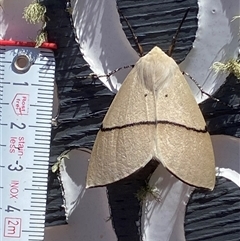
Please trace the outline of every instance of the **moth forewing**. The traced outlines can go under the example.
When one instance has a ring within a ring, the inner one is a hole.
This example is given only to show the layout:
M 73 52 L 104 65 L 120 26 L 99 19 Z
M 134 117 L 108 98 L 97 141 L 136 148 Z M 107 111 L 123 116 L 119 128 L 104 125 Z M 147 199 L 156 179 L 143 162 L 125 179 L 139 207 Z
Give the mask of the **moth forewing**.
M 206 125 L 200 110 L 183 75 L 174 60 L 166 55 L 160 48 L 154 47 L 148 54 L 140 59 L 125 80 L 122 86 L 113 101 L 105 117 L 101 128 L 98 134 L 92 150 L 87 177 L 87 186 L 101 186 L 124 178 L 143 167 L 153 158 L 157 159 L 160 162 L 176 176 L 187 183 L 199 187 L 213 189 L 215 182 L 215 164 L 213 150 L 209 134 L 206 130 Z

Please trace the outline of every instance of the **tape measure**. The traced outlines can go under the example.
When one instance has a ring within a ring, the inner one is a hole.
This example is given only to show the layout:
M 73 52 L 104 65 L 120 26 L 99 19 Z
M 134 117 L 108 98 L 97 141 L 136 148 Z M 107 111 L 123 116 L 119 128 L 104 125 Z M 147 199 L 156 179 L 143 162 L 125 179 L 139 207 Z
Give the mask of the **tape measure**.
M 44 240 L 45 215 L 47 191 L 49 158 L 51 133 L 52 106 L 53 102 L 55 63 L 54 56 L 52 50 L 48 49 L 27 47 L 27 44 L 16 44 L 20 46 L 7 46 L 11 44 L 0 41 L 0 146 L 0 240 L 3 241 L 19 240 L 23 241 Z

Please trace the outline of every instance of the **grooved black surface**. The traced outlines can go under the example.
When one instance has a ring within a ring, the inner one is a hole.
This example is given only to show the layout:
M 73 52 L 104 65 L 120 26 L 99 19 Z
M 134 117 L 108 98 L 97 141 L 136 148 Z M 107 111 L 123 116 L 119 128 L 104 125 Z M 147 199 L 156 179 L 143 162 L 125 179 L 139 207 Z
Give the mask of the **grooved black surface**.
M 203 113 L 205 119 L 207 123 L 208 129 L 211 135 L 217 135 L 221 134 L 234 136 L 240 138 L 240 82 L 234 75 L 230 75 L 227 79 L 225 84 L 220 87 L 218 91 L 213 95 L 221 101 L 217 102 L 211 99 L 208 99 L 201 104 L 200 103 L 200 107 Z
M 184 60 L 185 57 L 192 47 L 192 42 L 194 41 L 197 28 L 197 19 L 198 7 L 197 0 L 140 0 L 117 0 L 117 4 L 120 10 L 128 20 L 138 40 L 142 47 L 145 55 L 156 45 L 166 52 L 169 47 L 182 19 L 188 8 L 190 9 L 178 35 L 175 48 L 172 57 L 178 63 Z M 122 16 L 121 21 L 125 34 L 135 50 L 138 52 L 138 49 L 134 41 L 133 36 Z
M 113 226 L 119 241 L 136 241 L 141 240 L 141 230 L 139 217 L 141 216 L 141 201 L 138 200 L 136 196 L 139 191 L 140 191 L 141 187 L 145 186 L 151 175 L 158 165 L 158 162 L 151 160 L 145 167 L 134 173 L 128 177 L 117 182 L 107 186 L 109 205 L 110 205 L 111 219 Z
M 69 14 L 66 10 L 66 0 L 45 0 L 44 3 L 47 8 L 47 16 L 49 20 L 47 24 L 48 40 L 57 44 L 58 47 L 54 54 L 56 63 L 55 78 L 58 89 L 60 105 L 60 110 L 57 127 L 53 127 L 52 133 L 50 165 L 52 166 L 56 161 L 56 159 L 64 150 L 76 147 L 85 147 L 91 149 L 97 132 L 104 116 L 113 98 L 113 94 L 98 80 L 93 81 L 89 78 L 83 79 L 78 79 L 77 76 L 87 76 L 91 71 L 82 56 L 79 50 L 79 46 L 76 42 Z M 46 226 L 57 225 L 65 223 L 65 213 L 63 205 L 60 185 L 56 175 L 49 169 L 48 195 L 46 217 Z
M 50 20 L 47 25 L 49 41 L 57 43 L 58 48 L 55 52 L 56 64 L 56 80 L 59 92 L 60 105 L 59 126 L 53 129 L 52 133 L 51 156 L 51 165 L 55 162 L 58 155 L 63 151 L 67 149 L 81 146 L 91 148 L 100 125 L 108 107 L 114 96 L 97 79 L 94 83 L 89 79 L 77 79 L 76 76 L 86 76 L 91 72 L 83 59 L 74 35 L 70 17 L 66 9 L 66 0 L 45 0 L 41 2 L 47 6 L 47 15 Z M 195 36 L 197 21 L 196 17 L 197 11 L 197 0 L 160 0 L 156 1 L 150 0 L 118 0 L 118 6 L 129 21 L 138 37 L 140 43 L 146 53 L 155 45 L 167 50 L 187 7 L 191 7 L 190 13 L 180 32 L 173 58 L 178 61 L 183 60 L 190 49 Z M 141 175 L 136 173 L 130 177 L 108 186 L 109 203 L 112 215 L 111 219 L 119 241 L 141 241 L 139 225 L 141 206 L 134 195 L 145 182 L 152 169 L 145 168 L 141 170 Z M 196 240 L 200 241 L 199 237 L 206 237 L 200 240 L 221 241 L 235 241 L 240 239 L 226 239 L 224 229 L 222 233 L 225 239 L 221 239 L 221 229 L 217 239 L 208 239 L 208 229 L 200 227 L 206 227 L 214 221 L 211 216 L 198 215 L 197 210 L 200 204 L 202 209 L 206 209 L 209 213 L 222 213 L 221 228 L 227 222 L 233 224 L 226 229 L 232 233 L 239 234 L 239 221 L 236 216 L 225 215 L 225 196 L 221 194 L 213 206 L 205 195 L 200 194 L 197 198 L 189 203 L 186 218 L 186 237 L 188 241 Z M 239 108 L 234 110 L 208 99 L 201 106 L 211 134 L 227 134 L 239 137 Z M 62 203 L 61 189 L 56 175 L 49 171 L 48 195 L 46 219 L 46 225 L 57 225 L 65 223 L 65 215 Z M 217 95 L 222 101 L 239 103 L 239 84 L 232 77 L 219 91 Z M 237 198 L 240 194 L 225 179 L 222 184 L 218 186 L 219 193 L 228 193 L 227 199 L 232 195 L 228 201 Z M 123 21 L 125 31 L 132 44 L 132 36 Z M 235 208 L 235 215 L 239 215 L 239 210 Z M 215 191 L 212 195 L 216 195 Z
M 222 177 L 217 179 L 215 188 L 212 192 L 207 190 L 196 189 L 193 193 L 189 201 L 186 212 L 185 229 L 186 241 L 240 241 L 240 190 L 238 186 L 232 182 Z

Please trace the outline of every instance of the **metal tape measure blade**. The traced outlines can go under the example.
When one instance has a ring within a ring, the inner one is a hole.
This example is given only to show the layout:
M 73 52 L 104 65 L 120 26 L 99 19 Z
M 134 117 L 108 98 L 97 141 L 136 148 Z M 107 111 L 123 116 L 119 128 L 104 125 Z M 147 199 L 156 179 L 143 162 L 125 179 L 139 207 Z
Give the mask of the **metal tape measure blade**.
M 53 54 L 51 50 L 41 49 L 26 47 L 2 46 L 0 48 L 0 215 L 0 233 L 2 241 L 17 240 L 43 240 L 44 234 L 45 212 L 46 206 L 47 186 L 51 131 L 52 108 L 54 87 L 54 81 L 55 63 Z

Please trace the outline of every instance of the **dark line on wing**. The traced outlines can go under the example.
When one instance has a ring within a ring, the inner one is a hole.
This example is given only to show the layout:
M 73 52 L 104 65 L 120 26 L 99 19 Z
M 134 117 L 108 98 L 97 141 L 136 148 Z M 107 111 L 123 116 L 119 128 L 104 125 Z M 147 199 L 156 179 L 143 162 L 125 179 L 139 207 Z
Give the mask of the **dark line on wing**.
M 204 129 L 198 129 L 191 127 L 189 127 L 185 125 L 173 122 L 171 122 L 163 120 L 158 120 L 160 121 L 143 121 L 135 123 L 127 124 L 121 126 L 105 127 L 101 126 L 100 130 L 103 132 L 113 131 L 114 130 L 118 130 L 135 126 L 149 125 L 164 124 L 168 125 L 177 126 L 183 128 L 185 128 L 187 130 L 193 131 L 201 133 L 205 133 L 207 132 L 207 128 L 206 125 Z

